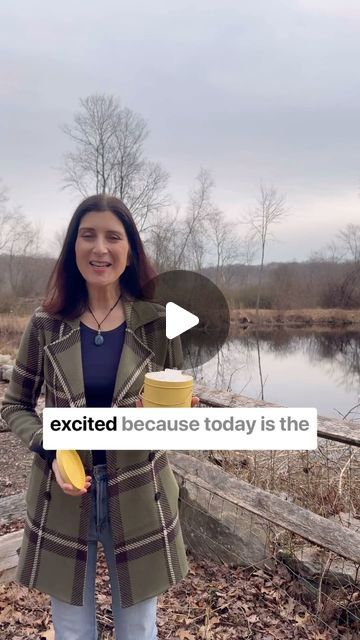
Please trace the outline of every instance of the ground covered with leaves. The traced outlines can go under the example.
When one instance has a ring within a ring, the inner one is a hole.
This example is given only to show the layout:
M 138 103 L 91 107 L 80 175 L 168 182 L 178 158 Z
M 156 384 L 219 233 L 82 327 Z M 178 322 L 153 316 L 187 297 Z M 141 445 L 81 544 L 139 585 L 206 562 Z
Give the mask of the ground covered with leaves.
M 0 498 L 16 494 L 25 490 L 29 476 L 32 459 L 32 456 L 17 436 L 10 432 L 0 432 Z
M 158 615 L 159 640 L 231 640 L 235 639 L 254 640 L 332 640 L 336 638 L 355 638 L 355 635 L 345 635 L 345 629 L 321 627 L 316 619 L 290 595 L 294 585 L 285 567 L 279 567 L 279 572 L 271 577 L 262 571 L 252 571 L 219 566 L 207 561 L 197 561 L 189 557 L 190 571 L 182 582 L 159 598 Z M 14 583 L 0 586 L 0 636 L 2 640 L 54 640 L 49 601 L 48 597 L 34 590 L 30 591 Z M 97 591 L 98 620 L 101 640 L 110 640 L 114 639 L 109 581 L 105 560 L 101 551 L 98 564 Z

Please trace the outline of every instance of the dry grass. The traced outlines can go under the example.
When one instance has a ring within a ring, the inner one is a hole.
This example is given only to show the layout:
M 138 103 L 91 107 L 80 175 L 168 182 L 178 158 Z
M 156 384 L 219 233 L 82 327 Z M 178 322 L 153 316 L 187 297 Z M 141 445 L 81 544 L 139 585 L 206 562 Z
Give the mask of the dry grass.
M 0 336 L 15 335 L 19 336 L 24 330 L 29 319 L 28 315 L 24 316 L 20 316 L 12 314 L 0 314 Z
M 191 454 L 211 460 L 225 471 L 241 479 L 299 505 L 327 518 L 347 513 L 360 517 L 360 449 L 319 438 L 317 450 L 311 451 L 195 451 Z
M 18 349 L 21 336 L 29 320 L 29 316 L 20 316 L 12 314 L 0 314 L 0 354 L 16 356 Z

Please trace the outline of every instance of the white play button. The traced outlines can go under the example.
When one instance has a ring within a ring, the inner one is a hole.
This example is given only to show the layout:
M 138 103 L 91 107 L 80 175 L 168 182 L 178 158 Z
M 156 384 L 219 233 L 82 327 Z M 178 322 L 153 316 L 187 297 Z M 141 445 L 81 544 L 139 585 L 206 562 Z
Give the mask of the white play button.
M 199 318 L 175 303 L 170 302 L 166 304 L 166 336 L 168 339 L 172 339 L 180 335 L 195 326 L 199 323 Z

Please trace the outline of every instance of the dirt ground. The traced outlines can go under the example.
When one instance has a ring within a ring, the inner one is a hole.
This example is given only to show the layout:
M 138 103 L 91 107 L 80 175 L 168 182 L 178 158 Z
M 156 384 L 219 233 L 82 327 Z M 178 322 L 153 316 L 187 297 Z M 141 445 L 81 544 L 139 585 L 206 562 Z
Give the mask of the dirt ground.
M 343 635 L 341 626 L 321 627 L 302 604 L 297 603 L 296 585 L 284 567 L 280 566 L 277 574 L 268 575 L 264 572 L 230 568 L 204 560 L 196 560 L 189 555 L 189 573 L 183 581 L 159 598 L 157 619 L 159 631 L 159 640 L 330 640 L 337 638 L 354 639 L 359 636 Z M 33 590 L 29 591 L 13 582 L 6 585 L 0 585 L 0 636 L 2 640 L 54 640 L 48 596 Z M 97 590 L 97 613 L 101 640 L 114 640 L 109 579 L 103 552 L 99 552 L 98 561 Z
M 0 432 L 0 498 L 18 493 L 25 489 L 31 465 L 32 457 L 28 450 L 23 444 L 18 437 L 11 433 L 4 433 Z

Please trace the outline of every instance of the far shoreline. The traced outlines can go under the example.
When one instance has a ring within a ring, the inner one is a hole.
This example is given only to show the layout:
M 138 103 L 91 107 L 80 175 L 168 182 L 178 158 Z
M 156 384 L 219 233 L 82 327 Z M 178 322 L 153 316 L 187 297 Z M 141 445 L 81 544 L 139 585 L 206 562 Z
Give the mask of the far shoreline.
M 319 308 L 297 309 L 259 309 L 258 317 L 254 308 L 230 309 L 230 324 L 232 330 L 259 327 L 268 329 L 281 327 L 296 328 L 330 328 L 360 330 L 360 309 L 345 309 L 337 308 L 327 309 Z M 0 339 L 15 341 L 21 336 L 32 314 L 0 313 Z
M 290 310 L 266 309 L 259 309 L 258 318 L 256 313 L 256 309 L 234 309 L 230 310 L 230 321 L 233 328 L 258 326 L 270 328 L 273 327 L 297 327 L 302 328 L 313 327 L 344 328 L 359 325 L 360 331 L 360 309 L 341 309 L 337 308 L 329 309 L 316 308 L 312 309 L 294 309 Z

